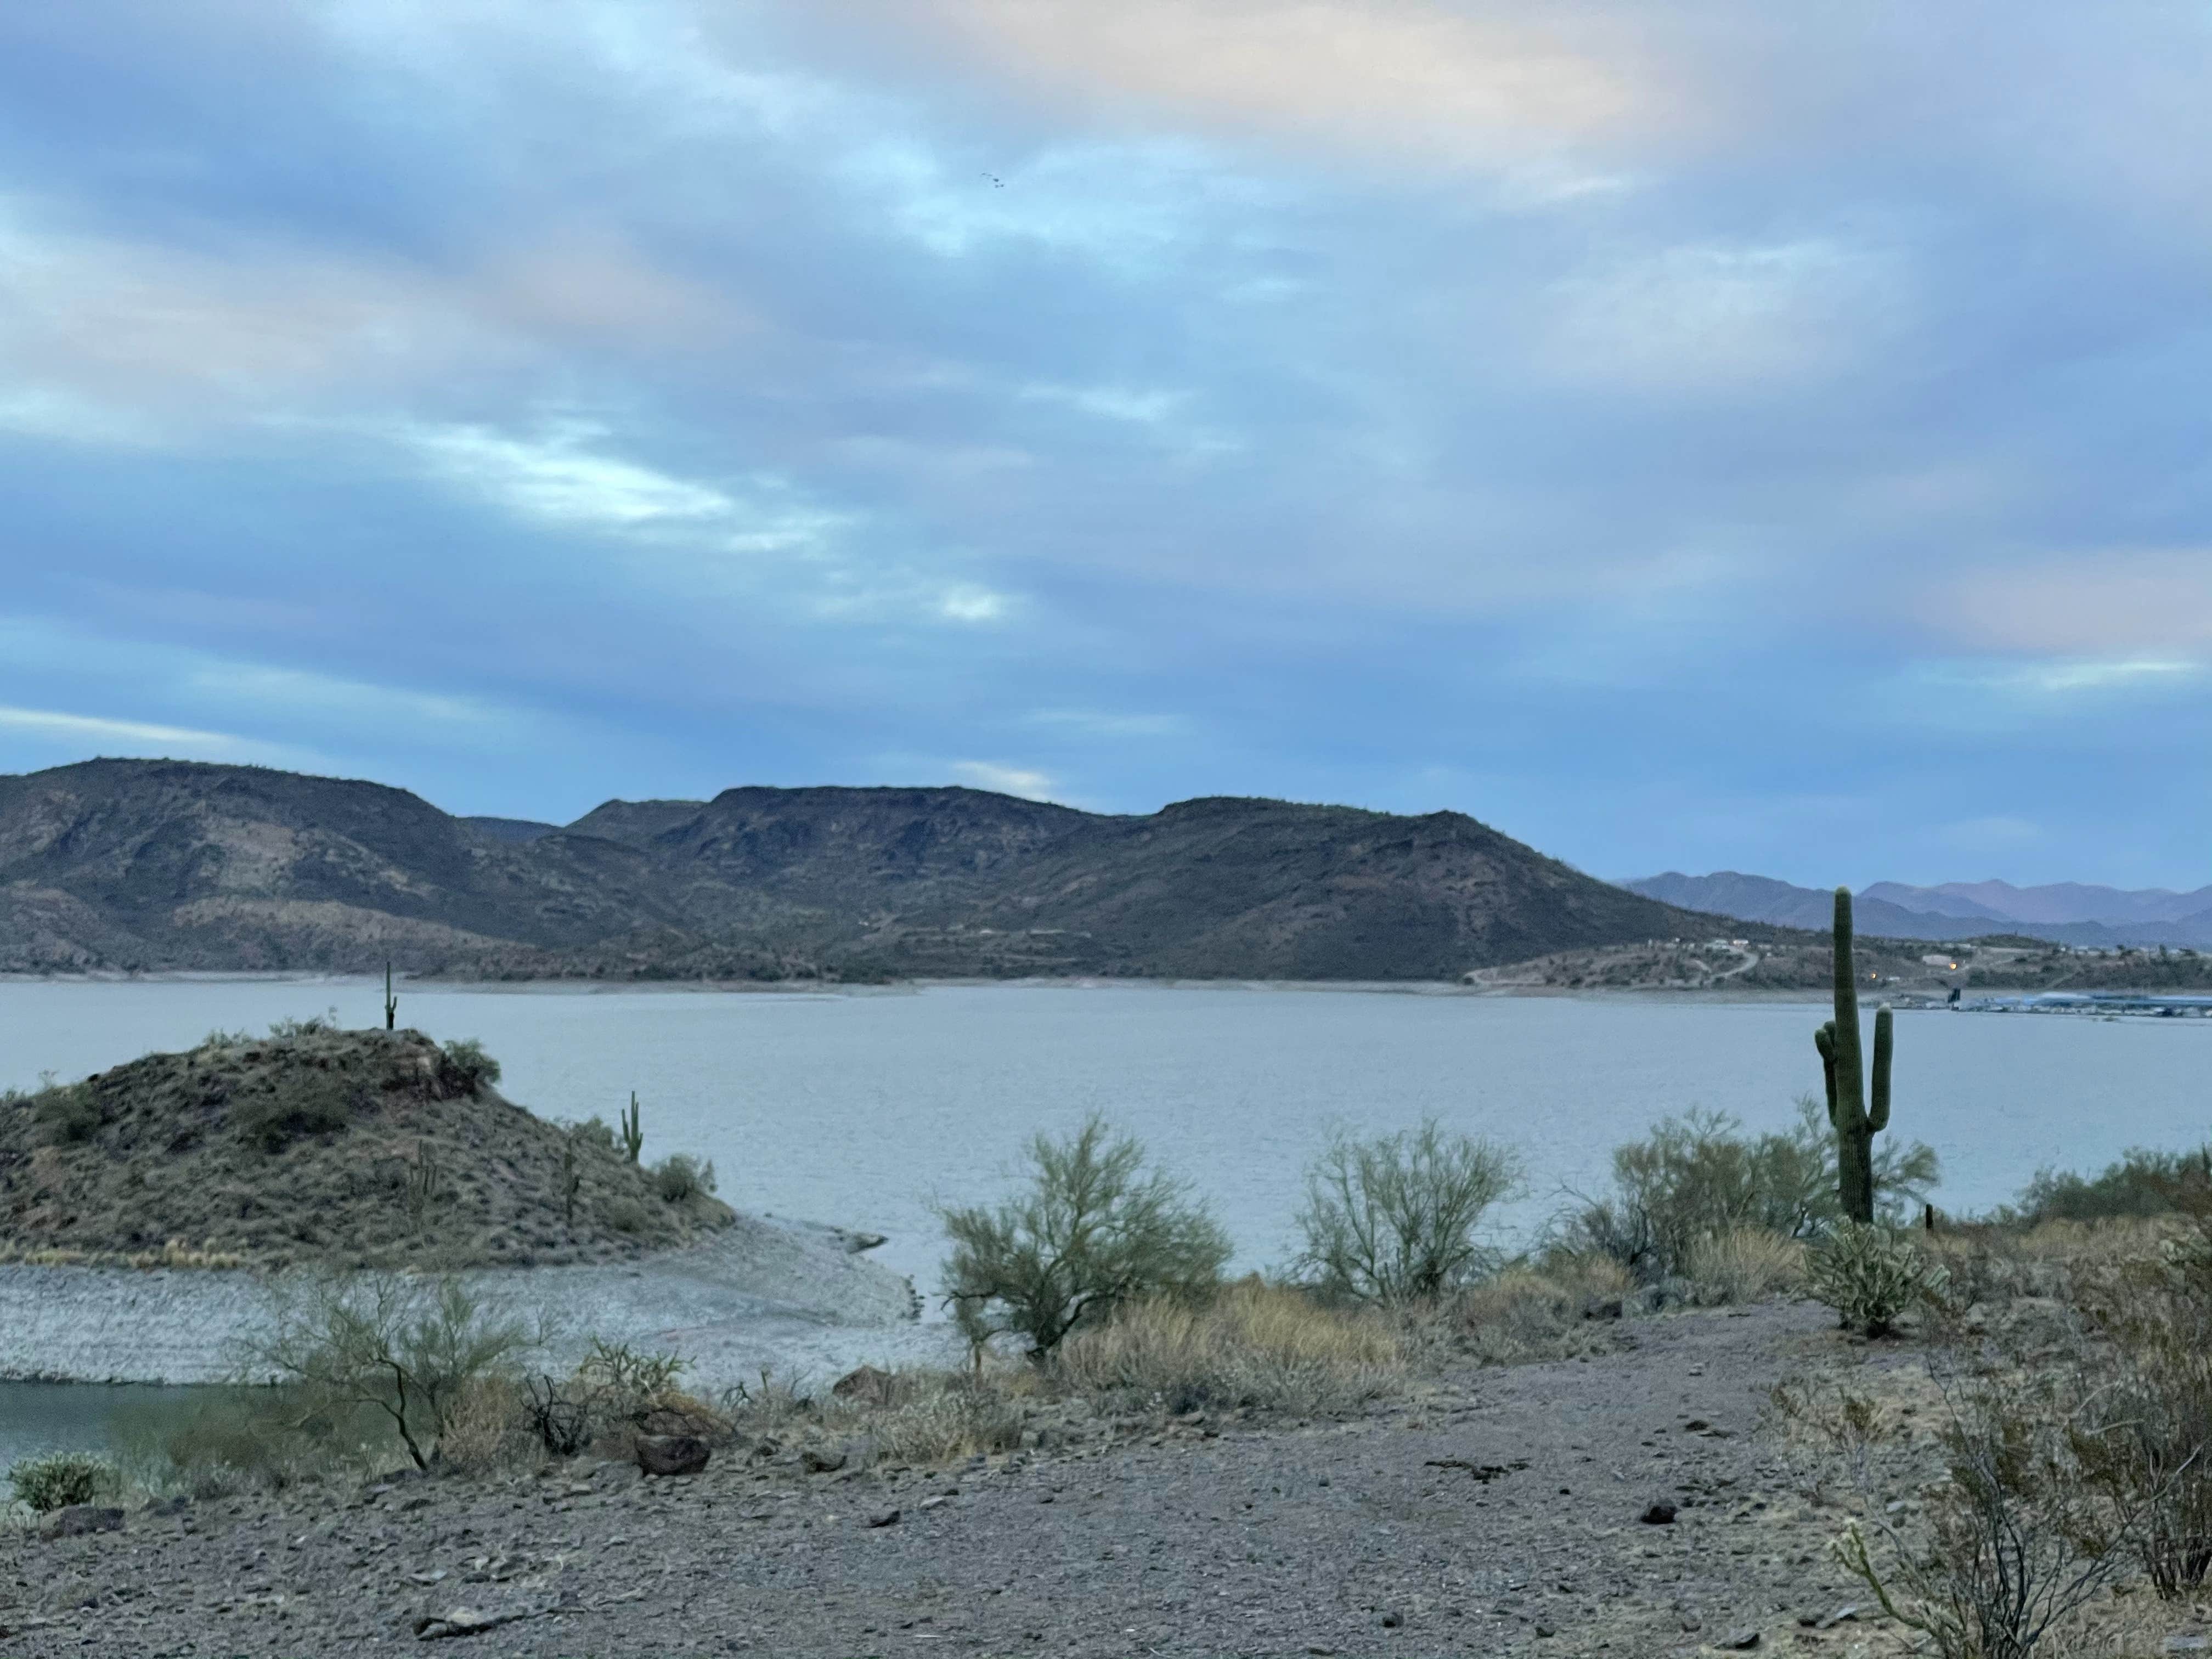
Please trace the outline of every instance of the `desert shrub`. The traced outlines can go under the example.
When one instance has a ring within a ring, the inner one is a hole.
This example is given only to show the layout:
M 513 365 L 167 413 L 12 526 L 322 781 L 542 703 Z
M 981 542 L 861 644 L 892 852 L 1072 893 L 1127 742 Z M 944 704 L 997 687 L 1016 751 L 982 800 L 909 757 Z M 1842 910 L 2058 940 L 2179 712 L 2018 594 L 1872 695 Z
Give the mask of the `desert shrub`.
M 1869 1504 L 1866 1521 L 1852 1522 L 1834 1548 L 1843 1567 L 1866 1583 L 1889 1615 L 1928 1638 L 1942 1659 L 2029 1659 L 2045 1638 L 2127 1571 L 2128 1555 L 2117 1542 L 2134 1530 L 2139 1516 L 2131 1504 L 2115 1505 L 2085 1482 L 2075 1449 L 2081 1423 L 2063 1396 L 2019 1376 L 1940 1379 L 1949 1419 L 1939 1432 L 1948 1479 L 1928 1490 L 1924 1538 L 1908 1537 L 1885 1506 Z
M 502 1075 L 500 1063 L 487 1053 L 481 1042 L 475 1039 L 459 1039 L 442 1045 L 444 1055 L 459 1075 L 465 1087 L 473 1095 L 486 1085 L 496 1085 Z
M 42 1138 L 51 1145 L 74 1145 L 91 1139 L 104 1122 L 102 1110 L 89 1085 L 82 1083 L 70 1085 L 48 1086 L 29 1099 L 29 1108 Z
M 9 1470 L 9 1480 L 17 1498 L 36 1512 L 44 1513 L 70 1505 L 87 1504 L 115 1488 L 117 1470 L 113 1462 L 105 1457 L 79 1451 L 59 1451 L 16 1462 Z
M 519 1419 L 530 1425 L 546 1450 L 564 1456 L 595 1443 L 616 1456 L 625 1455 L 635 1434 L 685 1433 L 710 1437 L 726 1436 L 731 1425 L 726 1413 L 676 1386 L 690 1362 L 674 1353 L 640 1352 L 628 1345 L 595 1338 L 573 1376 L 564 1382 L 546 1376 L 530 1380 L 517 1403 Z
M 2078 1286 L 2077 1302 L 2103 1344 L 2085 1369 L 2086 1422 L 2075 1436 L 2075 1453 L 2089 1483 L 2118 1506 L 2138 1510 L 2142 1522 L 2128 1539 L 2160 1596 L 2179 1598 L 2203 1584 L 2212 1564 L 2212 1307 L 2167 1254 L 2166 1259 L 2144 1258 L 2086 1273 Z
M 717 1188 L 712 1161 L 702 1163 L 689 1155 L 678 1153 L 669 1157 L 650 1169 L 654 1185 L 661 1199 L 671 1203 L 683 1203 L 695 1197 L 713 1194 Z
M 651 1220 L 642 1203 L 632 1197 L 618 1196 L 608 1200 L 602 1207 L 601 1215 L 606 1225 L 614 1231 L 627 1235 L 633 1235 L 644 1231 Z
M 525 1466 L 533 1462 L 538 1448 L 524 1389 L 517 1377 L 492 1372 L 471 1377 L 457 1389 L 438 1448 L 441 1464 L 463 1473 L 476 1474 Z
M 832 1413 L 830 1427 L 849 1416 L 872 1442 L 878 1462 L 926 1468 L 1018 1447 L 1031 1416 L 1024 1398 L 1001 1381 L 989 1376 L 933 1374 L 911 1379 L 885 1406 Z
M 1125 1303 L 1151 1296 L 1211 1292 L 1231 1250 L 1226 1236 L 1181 1182 L 1159 1171 L 1146 1172 L 1144 1148 L 1133 1138 L 1114 1138 L 1096 1115 L 1064 1142 L 1040 1133 L 1029 1146 L 1029 1191 L 994 1208 L 940 1208 L 939 1213 L 953 1248 L 944 1271 L 947 1302 L 967 1339 L 979 1348 L 1001 1332 L 1021 1335 L 1033 1358 L 1042 1358 L 1085 1322 L 1103 1319 Z
M 1060 1383 L 1079 1392 L 1153 1403 L 1176 1413 L 1204 1407 L 1253 1407 L 1309 1413 L 1350 1407 L 1395 1388 L 1404 1369 L 1400 1341 L 1389 1325 L 1373 1313 L 1329 1307 L 1297 1287 L 1270 1285 L 1253 1277 L 1230 1286 L 1206 1303 L 1171 1297 L 1132 1303 L 1070 1338 L 1054 1353 L 1051 1372 Z
M 1644 1139 L 1623 1145 L 1613 1152 L 1614 1192 L 1584 1203 L 1566 1224 L 1566 1242 L 1573 1248 L 1601 1250 L 1650 1279 L 1687 1274 L 1692 1249 L 1699 1240 L 1747 1228 L 1797 1239 L 1813 1237 L 1840 1221 L 1834 1139 L 1820 1103 L 1803 1096 L 1794 1129 L 1747 1137 L 1734 1117 L 1698 1110 L 1659 1122 Z M 1879 1142 L 1875 1162 L 1875 1184 L 1885 1213 L 1893 1221 L 1933 1188 L 1939 1172 L 1936 1153 L 1922 1143 L 1899 1143 L 1886 1137 Z
M 384 1413 L 358 1404 L 349 1406 L 295 1387 L 204 1389 L 184 1413 L 169 1406 L 125 1409 L 117 1419 L 118 1438 L 131 1461 L 135 1480 L 149 1488 L 207 1498 L 251 1491 L 276 1492 L 342 1472 L 363 1474 L 387 1467 L 400 1446 Z
M 623 1397 L 641 1400 L 656 1396 L 673 1388 L 678 1378 L 690 1368 L 690 1360 L 670 1352 L 641 1352 L 625 1343 L 610 1343 L 594 1336 L 576 1374 L 590 1388 Z
M 2029 1227 L 2052 1221 L 2086 1221 L 2163 1216 L 2191 1208 L 2192 1196 L 2212 1185 L 2212 1145 L 2188 1153 L 2134 1148 L 2093 1177 L 2045 1168 L 2034 1176 L 2005 1218 Z
M 1482 1363 L 1506 1364 L 1563 1357 L 1588 1349 L 1603 1324 L 1626 1314 L 1636 1287 L 1632 1275 L 1620 1262 L 1603 1254 L 1555 1251 L 1540 1265 L 1518 1261 L 1462 1293 L 1449 1305 L 1449 1320 L 1459 1336 Z
M 1415 1129 L 1364 1140 L 1339 1133 L 1306 1171 L 1306 1199 L 1297 1220 L 1305 1243 L 1295 1267 L 1326 1294 L 1364 1303 L 1396 1304 L 1442 1296 L 1495 1268 L 1497 1255 L 1477 1243 L 1474 1233 L 1486 1211 L 1515 1188 L 1518 1163 L 1508 1151 L 1486 1139 L 1447 1133 L 1431 1118 Z
M 1806 1285 L 1815 1298 L 1838 1312 L 1841 1324 L 1876 1337 L 1890 1332 L 1900 1313 L 1915 1305 L 1941 1297 L 1948 1283 L 1944 1267 L 1919 1249 L 1910 1235 L 1891 1228 L 1843 1223 L 1807 1253 Z
M 336 1008 L 331 1008 L 323 1014 L 300 1018 L 284 1018 L 272 1023 L 270 1030 L 270 1038 L 283 1041 L 331 1033 L 340 1029 Z
M 504 1372 L 547 1334 L 495 1314 L 457 1277 L 430 1280 L 386 1273 L 321 1275 L 280 1286 L 274 1295 L 270 1334 L 249 1349 L 252 1364 L 298 1388 L 306 1397 L 340 1410 L 366 1406 L 383 1413 L 417 1467 L 430 1467 L 464 1393 L 480 1378 Z
M 245 1137 L 267 1152 L 276 1152 L 297 1139 L 342 1130 L 351 1121 L 363 1102 L 360 1086 L 343 1072 L 300 1068 L 278 1073 L 269 1090 L 237 1097 L 228 1108 L 229 1121 Z
M 596 1115 L 580 1122 L 570 1125 L 568 1131 L 579 1145 L 596 1148 L 612 1155 L 617 1146 L 616 1131 Z
M 1802 1241 L 1756 1228 L 1737 1228 L 1698 1238 L 1690 1248 L 1685 1267 L 1694 1300 L 1704 1305 L 1742 1304 L 1759 1302 L 1799 1287 L 1805 1277 L 1807 1249 Z

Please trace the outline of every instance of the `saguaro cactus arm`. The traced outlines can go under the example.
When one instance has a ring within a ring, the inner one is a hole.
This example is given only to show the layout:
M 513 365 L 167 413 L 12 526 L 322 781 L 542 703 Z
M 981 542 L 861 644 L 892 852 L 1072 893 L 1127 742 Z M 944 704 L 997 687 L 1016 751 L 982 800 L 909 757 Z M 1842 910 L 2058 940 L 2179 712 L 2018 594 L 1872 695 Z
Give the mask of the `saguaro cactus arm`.
M 1891 1069 L 1893 1045 L 1893 1012 L 1885 1003 L 1877 1008 L 1875 1023 L 1870 1106 L 1866 1118 L 1869 1132 L 1884 1131 L 1889 1122 L 1891 1099 Z
M 1825 1093 L 1828 1118 L 1832 1128 L 1838 1124 L 1838 1104 L 1834 1048 L 1835 1023 L 1832 1019 L 1815 1030 L 1814 1042 L 1823 1065 Z

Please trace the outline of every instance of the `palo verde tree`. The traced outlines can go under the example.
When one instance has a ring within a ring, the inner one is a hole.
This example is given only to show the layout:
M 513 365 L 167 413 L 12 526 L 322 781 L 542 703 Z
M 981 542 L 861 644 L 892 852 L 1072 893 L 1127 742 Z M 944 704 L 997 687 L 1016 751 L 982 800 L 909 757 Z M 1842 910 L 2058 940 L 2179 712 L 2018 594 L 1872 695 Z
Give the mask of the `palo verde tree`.
M 1833 947 L 1833 1018 L 1816 1030 L 1815 1043 L 1823 1064 L 1828 1118 L 1836 1139 L 1839 1204 L 1844 1221 L 1871 1225 L 1875 1216 L 1875 1164 L 1871 1137 L 1887 1127 L 1890 1118 L 1893 1013 L 1886 1003 L 1875 1012 L 1869 1104 L 1858 1013 L 1851 893 L 1839 885 L 1834 895 Z
M 1003 1332 L 1025 1338 L 1032 1358 L 1043 1359 L 1072 1332 L 1141 1297 L 1210 1293 L 1231 1252 L 1231 1241 L 1183 1183 L 1158 1170 L 1146 1172 L 1144 1148 L 1133 1137 L 1113 1137 L 1103 1121 L 1094 1115 L 1065 1142 L 1039 1133 L 1027 1149 L 1032 1167 L 1027 1191 L 996 1208 L 940 1208 L 939 1215 L 953 1248 L 944 1271 L 946 1302 L 978 1356 L 993 1336 Z

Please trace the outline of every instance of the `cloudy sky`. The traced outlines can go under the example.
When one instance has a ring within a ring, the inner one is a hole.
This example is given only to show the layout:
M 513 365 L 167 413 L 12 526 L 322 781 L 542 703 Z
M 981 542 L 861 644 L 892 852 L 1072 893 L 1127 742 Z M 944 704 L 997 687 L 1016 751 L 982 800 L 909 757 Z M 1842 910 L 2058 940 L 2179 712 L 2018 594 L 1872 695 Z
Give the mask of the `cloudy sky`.
M 255 761 L 398 782 L 454 811 L 568 819 L 608 796 L 701 795 L 738 782 L 965 782 L 1121 811 L 1231 792 L 1472 813 L 1601 875 L 1734 866 L 1805 881 L 2076 878 L 2195 886 L 2212 876 L 2212 10 L 2149 0 L 80 0 L 0 9 L 0 770 L 114 753 Z

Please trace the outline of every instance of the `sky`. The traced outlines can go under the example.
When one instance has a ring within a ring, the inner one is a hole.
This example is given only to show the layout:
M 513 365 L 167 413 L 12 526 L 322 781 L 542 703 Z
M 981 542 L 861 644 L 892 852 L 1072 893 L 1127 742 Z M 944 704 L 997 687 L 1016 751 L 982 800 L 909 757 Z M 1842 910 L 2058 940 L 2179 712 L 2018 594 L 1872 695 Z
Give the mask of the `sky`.
M 2132 0 L 81 0 L 0 10 L 0 771 L 121 754 L 250 762 L 398 783 L 451 811 L 568 821 L 606 798 L 700 797 L 737 784 L 969 784 L 1121 812 L 1216 793 L 1468 812 L 1599 876 L 1735 867 L 1810 884 L 1998 878 L 2197 887 L 2212 872 L 2212 6 Z

